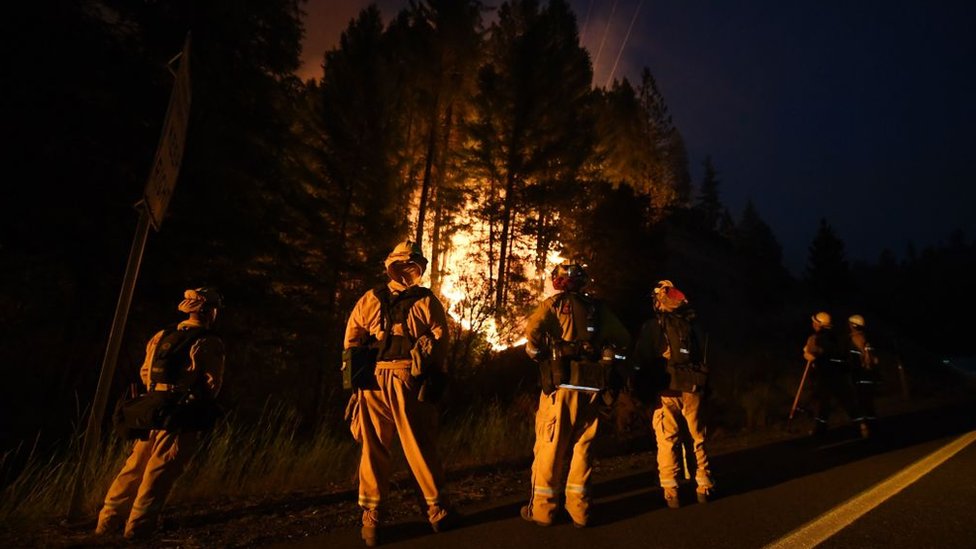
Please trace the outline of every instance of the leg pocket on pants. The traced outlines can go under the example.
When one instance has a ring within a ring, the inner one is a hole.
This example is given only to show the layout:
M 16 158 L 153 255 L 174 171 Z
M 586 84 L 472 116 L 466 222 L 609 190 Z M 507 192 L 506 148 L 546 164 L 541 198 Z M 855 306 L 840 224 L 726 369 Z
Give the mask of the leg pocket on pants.
M 554 440 L 556 432 L 557 418 L 554 417 L 549 419 L 545 422 L 542 434 L 547 442 L 552 443 Z
M 354 440 L 358 443 L 362 443 L 362 415 L 361 410 L 362 402 L 358 395 L 354 394 L 351 398 L 348 404 L 346 413 L 351 434 Z
M 663 407 L 659 407 L 653 411 L 652 416 L 652 427 L 655 431 L 663 433 L 664 414 Z

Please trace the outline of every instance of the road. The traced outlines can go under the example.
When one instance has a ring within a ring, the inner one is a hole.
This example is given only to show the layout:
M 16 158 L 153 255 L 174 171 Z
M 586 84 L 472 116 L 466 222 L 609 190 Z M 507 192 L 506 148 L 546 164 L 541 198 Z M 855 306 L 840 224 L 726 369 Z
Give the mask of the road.
M 464 522 L 458 529 L 434 535 L 426 524 L 419 521 L 390 525 L 384 532 L 382 547 L 543 548 L 584 548 L 641 547 L 680 548 L 820 547 L 829 548 L 903 547 L 976 548 L 976 531 L 971 527 L 976 498 L 976 411 L 971 404 L 889 418 L 879 435 L 866 441 L 856 438 L 853 430 L 836 429 L 824 441 L 792 440 L 714 457 L 713 468 L 723 493 L 709 504 L 689 503 L 676 511 L 663 506 L 653 469 L 598 481 L 594 491 L 596 501 L 592 526 L 576 530 L 567 519 L 546 529 L 517 518 L 522 499 L 498 501 L 476 509 L 463 509 Z M 358 530 L 346 529 L 281 547 L 361 547 Z

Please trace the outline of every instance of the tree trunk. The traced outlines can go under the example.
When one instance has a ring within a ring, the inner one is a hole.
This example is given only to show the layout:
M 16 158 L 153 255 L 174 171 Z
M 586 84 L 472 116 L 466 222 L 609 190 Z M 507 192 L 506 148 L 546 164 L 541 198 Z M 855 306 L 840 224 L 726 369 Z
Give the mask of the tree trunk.
M 443 221 L 443 204 L 440 195 L 439 189 L 434 189 L 432 200 L 432 205 L 434 209 L 434 215 L 431 240 L 430 275 L 430 288 L 436 294 L 440 294 L 441 276 L 442 265 L 440 264 L 441 256 L 440 252 L 441 242 L 441 232 Z
M 549 215 L 546 209 L 540 207 L 537 230 L 536 257 L 536 267 L 537 275 L 542 272 L 543 276 L 538 281 L 540 296 L 545 290 L 545 278 L 544 274 L 549 246 L 549 241 L 546 229 L 547 229 Z
M 486 216 L 488 224 L 489 236 L 488 256 L 487 261 L 489 269 L 488 290 L 487 296 L 491 296 L 495 287 L 495 274 L 494 270 L 495 262 L 494 252 L 495 240 L 495 217 L 492 212 L 493 209 L 489 207 L 486 212 Z M 496 180 L 493 176 L 490 180 L 490 188 L 489 195 L 493 201 L 495 194 Z
M 500 236 L 497 281 L 495 291 L 495 302 L 496 316 L 500 313 L 505 297 L 507 281 L 507 267 L 510 232 L 512 222 L 514 201 L 514 192 L 516 175 L 510 171 L 507 176 L 506 191 L 502 210 L 502 231 Z
M 438 105 L 439 102 L 435 99 L 429 122 L 429 130 L 420 200 L 419 204 L 417 224 L 415 236 L 415 241 L 419 244 L 423 243 L 424 228 L 428 198 L 431 193 L 432 168 L 434 164 L 434 159 L 436 152 L 438 117 L 439 110 Z
M 453 124 L 452 116 L 453 104 L 449 104 L 446 110 L 446 116 L 443 140 L 437 162 L 435 177 L 435 187 L 432 192 L 432 203 L 435 209 L 432 233 L 431 266 L 430 278 L 432 291 L 436 294 L 440 293 L 441 275 L 440 253 L 441 249 L 441 236 L 444 213 L 444 206 L 443 193 L 439 190 L 444 187 L 446 178 L 446 166 Z

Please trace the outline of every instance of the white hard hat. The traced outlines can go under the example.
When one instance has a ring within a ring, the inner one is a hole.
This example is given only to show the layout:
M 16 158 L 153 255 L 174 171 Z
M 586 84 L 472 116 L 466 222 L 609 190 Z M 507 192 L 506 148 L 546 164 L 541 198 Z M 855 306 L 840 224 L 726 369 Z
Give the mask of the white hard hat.
M 850 325 L 859 327 L 863 328 L 865 325 L 865 321 L 862 315 L 854 314 L 849 317 L 848 321 Z

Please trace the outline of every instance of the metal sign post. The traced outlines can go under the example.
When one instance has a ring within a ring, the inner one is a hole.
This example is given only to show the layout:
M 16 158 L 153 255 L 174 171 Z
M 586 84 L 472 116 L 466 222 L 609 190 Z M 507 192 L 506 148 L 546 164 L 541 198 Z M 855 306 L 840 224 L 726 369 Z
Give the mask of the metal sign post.
M 169 64 L 181 59 L 167 111 L 162 133 L 144 193 L 144 198 L 134 206 L 140 212 L 135 235 L 130 251 L 121 290 L 117 304 L 83 441 L 81 454 L 67 515 L 69 520 L 76 519 L 81 515 L 82 505 L 83 482 L 94 446 L 101 438 L 101 428 L 131 303 L 148 236 L 150 224 L 158 231 L 177 180 L 184 148 L 190 102 L 190 87 L 189 58 L 190 38 L 188 34 L 181 53 L 172 59 Z

